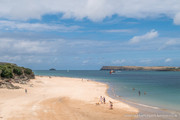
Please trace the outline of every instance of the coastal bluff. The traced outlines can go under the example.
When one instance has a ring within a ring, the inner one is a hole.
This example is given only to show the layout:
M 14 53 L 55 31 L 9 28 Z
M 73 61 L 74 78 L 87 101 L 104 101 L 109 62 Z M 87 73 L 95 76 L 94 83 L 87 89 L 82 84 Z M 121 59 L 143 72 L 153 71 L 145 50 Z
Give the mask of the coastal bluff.
M 175 67 L 161 66 L 153 66 L 149 67 L 135 66 L 104 66 L 99 70 L 117 70 L 132 71 L 180 71 L 180 67 Z
M 15 83 L 22 84 L 26 84 L 30 79 L 34 79 L 35 77 L 35 76 L 31 69 L 18 66 L 16 64 L 8 63 L 0 62 L 0 88 L 16 89 L 20 88 L 17 86 L 12 85 Z

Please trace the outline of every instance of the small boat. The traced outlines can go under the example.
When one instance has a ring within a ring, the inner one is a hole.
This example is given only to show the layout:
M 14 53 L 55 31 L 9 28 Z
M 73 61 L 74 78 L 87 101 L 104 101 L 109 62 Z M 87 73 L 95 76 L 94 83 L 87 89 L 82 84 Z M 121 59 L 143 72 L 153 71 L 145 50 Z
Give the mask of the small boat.
M 109 74 L 110 73 L 111 74 L 116 72 L 114 70 L 110 70 Z

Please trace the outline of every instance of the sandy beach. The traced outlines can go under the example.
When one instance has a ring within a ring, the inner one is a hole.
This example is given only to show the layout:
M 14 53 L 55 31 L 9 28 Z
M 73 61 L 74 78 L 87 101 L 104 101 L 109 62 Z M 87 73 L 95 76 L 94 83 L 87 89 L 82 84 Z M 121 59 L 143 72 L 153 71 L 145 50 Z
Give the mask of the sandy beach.
M 108 86 L 105 84 L 83 79 L 76 78 L 56 77 L 40 76 L 36 76 L 36 78 L 32 80 L 26 85 L 19 85 L 23 89 L 0 89 L 0 120 L 92 120 L 96 119 L 101 120 L 107 120 L 111 119 L 116 120 L 130 120 L 135 119 L 134 115 L 138 114 L 138 109 L 137 109 L 117 100 L 115 100 L 109 97 L 106 92 Z M 100 101 L 100 96 L 104 96 L 106 99 L 106 104 L 101 104 L 97 105 Z M 113 110 L 109 110 L 109 101 L 113 101 Z M 27 93 L 25 93 L 25 89 L 27 89 Z

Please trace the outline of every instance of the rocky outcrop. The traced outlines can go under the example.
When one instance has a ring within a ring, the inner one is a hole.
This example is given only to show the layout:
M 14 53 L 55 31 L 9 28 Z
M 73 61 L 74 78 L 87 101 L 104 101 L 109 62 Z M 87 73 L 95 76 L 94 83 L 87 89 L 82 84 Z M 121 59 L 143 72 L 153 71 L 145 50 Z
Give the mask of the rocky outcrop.
M 0 88 L 4 88 L 13 89 L 19 89 L 21 87 L 17 86 L 14 86 L 12 83 L 8 81 L 0 80 Z
M 14 86 L 13 83 L 25 84 L 31 80 L 29 79 L 34 79 L 35 77 L 35 76 L 31 69 L 17 66 L 16 64 L 8 63 L 4 63 L 0 62 L 0 88 L 16 89 L 20 88 L 18 86 Z
M 133 71 L 139 71 L 137 70 L 141 71 L 139 70 L 146 71 L 180 71 L 180 67 L 172 67 L 158 66 L 148 67 L 134 66 L 104 66 L 99 70 L 118 70 Z

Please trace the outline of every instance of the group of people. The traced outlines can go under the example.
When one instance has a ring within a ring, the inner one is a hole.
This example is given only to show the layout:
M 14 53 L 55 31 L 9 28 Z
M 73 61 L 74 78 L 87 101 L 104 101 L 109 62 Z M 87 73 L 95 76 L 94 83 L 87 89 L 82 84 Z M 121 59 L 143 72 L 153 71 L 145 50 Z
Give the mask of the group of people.
M 104 103 L 105 105 L 106 101 L 105 97 L 101 96 L 100 97 L 100 101 L 102 105 Z
M 81 81 L 83 82 L 84 81 L 88 82 L 90 80 L 85 79 L 85 81 L 82 77 Z
M 102 96 L 100 96 L 100 103 L 102 104 L 106 104 L 106 98 Z M 110 109 L 113 109 L 113 102 L 111 101 L 109 101 L 110 105 Z
M 139 97 L 141 95 L 141 91 L 139 89 L 138 93 Z M 135 89 L 136 88 L 131 89 L 134 91 Z M 144 92 L 144 95 L 146 95 L 146 92 Z

